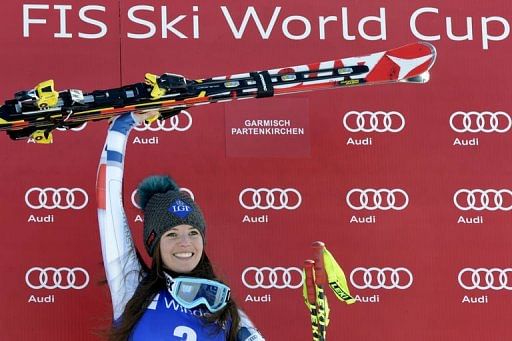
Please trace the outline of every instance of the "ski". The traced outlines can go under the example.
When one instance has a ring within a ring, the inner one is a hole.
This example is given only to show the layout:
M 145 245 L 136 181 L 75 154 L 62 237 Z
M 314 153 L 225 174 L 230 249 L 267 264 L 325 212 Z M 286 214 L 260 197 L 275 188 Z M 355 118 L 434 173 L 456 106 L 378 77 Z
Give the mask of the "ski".
M 435 61 L 437 51 L 430 43 L 418 42 L 397 48 L 363 56 L 351 57 L 295 66 L 194 80 L 187 79 L 181 75 L 166 73 L 159 76 L 147 72 L 144 82 L 137 83 L 111 89 L 93 91 L 88 93 L 75 89 L 56 91 L 53 80 L 44 81 L 30 90 L 17 92 L 12 100 L 7 100 L 0 108 L 0 131 L 5 131 L 13 140 L 31 138 L 38 143 L 52 143 L 51 131 L 56 128 L 70 129 L 86 122 L 107 119 L 127 111 L 140 112 L 155 110 L 160 112 L 159 120 L 179 114 L 184 109 L 201 105 L 250 98 L 261 98 L 310 91 L 367 85 L 402 82 L 409 83 L 426 83 L 429 79 L 429 71 Z

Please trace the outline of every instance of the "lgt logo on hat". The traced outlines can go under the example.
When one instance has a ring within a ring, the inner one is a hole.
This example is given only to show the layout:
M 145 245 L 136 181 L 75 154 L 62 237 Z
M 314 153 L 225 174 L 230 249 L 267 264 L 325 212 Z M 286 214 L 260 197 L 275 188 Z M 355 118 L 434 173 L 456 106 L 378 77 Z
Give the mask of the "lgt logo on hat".
M 193 210 L 193 208 L 186 203 L 180 199 L 174 199 L 176 200 L 172 201 L 168 209 L 169 212 L 174 215 L 182 219 L 185 219 Z

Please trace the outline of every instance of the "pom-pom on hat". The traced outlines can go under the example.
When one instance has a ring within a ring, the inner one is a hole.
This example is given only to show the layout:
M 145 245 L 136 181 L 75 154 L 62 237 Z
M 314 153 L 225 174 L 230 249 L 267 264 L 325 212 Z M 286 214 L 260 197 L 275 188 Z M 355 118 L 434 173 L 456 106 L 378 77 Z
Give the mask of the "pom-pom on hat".
M 188 193 L 181 191 L 178 185 L 168 176 L 158 175 L 145 178 L 138 186 L 138 203 L 144 214 L 144 224 L 143 237 L 145 247 L 149 255 L 152 256 L 156 245 L 160 240 L 162 234 L 171 228 L 180 225 L 189 225 L 199 230 L 205 241 L 206 224 L 202 213 L 199 207 L 192 199 Z

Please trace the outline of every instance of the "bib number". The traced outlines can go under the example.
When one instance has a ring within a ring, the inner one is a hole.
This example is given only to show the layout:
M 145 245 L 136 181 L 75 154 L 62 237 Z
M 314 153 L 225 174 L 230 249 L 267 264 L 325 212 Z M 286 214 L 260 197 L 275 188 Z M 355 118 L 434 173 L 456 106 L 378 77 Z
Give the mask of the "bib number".
M 184 326 L 179 326 L 174 329 L 174 331 L 173 335 L 182 338 L 179 340 L 186 341 L 197 341 L 197 336 L 194 330 L 188 327 Z

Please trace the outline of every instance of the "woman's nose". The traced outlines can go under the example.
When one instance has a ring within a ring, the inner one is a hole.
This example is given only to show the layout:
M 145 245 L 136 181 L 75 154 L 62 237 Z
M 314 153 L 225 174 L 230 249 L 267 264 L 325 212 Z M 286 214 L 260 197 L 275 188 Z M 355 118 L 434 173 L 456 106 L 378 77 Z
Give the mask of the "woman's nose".
M 186 235 L 180 235 L 178 240 L 179 242 L 179 244 L 190 244 L 191 238 L 190 240 L 190 236 L 189 236 L 185 234 Z

